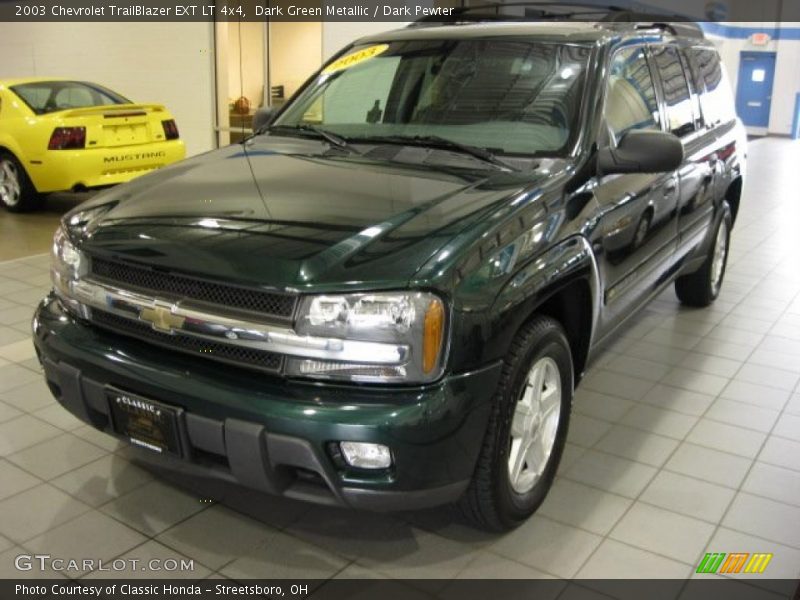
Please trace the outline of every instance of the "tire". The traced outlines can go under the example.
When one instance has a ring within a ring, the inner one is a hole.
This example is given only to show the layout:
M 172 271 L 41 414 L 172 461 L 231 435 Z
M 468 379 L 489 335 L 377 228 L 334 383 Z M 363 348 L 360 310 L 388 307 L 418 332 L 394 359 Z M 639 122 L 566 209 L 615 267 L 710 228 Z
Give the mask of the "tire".
M 493 400 L 489 422 L 472 481 L 458 505 L 465 518 L 481 529 L 498 532 L 510 530 L 525 521 L 540 506 L 552 484 L 565 444 L 573 393 L 573 367 L 569 344 L 561 325 L 550 317 L 536 316 L 523 327 L 512 342 Z M 525 432 L 539 440 L 530 454 L 519 452 L 526 442 Z M 540 397 L 553 416 L 543 418 L 539 411 L 527 408 L 538 406 L 535 397 Z M 536 413 L 543 419 L 541 427 L 536 425 Z M 530 379 L 538 381 L 540 385 L 528 386 Z M 532 456 L 536 464 L 527 464 Z M 526 460 L 516 460 L 524 455 Z M 549 454 L 544 450 L 550 445 Z
M 721 216 L 714 231 L 714 235 L 706 259 L 697 271 L 677 278 L 675 282 L 675 291 L 678 298 L 685 305 L 695 307 L 705 307 L 710 305 L 719 295 L 723 281 L 727 262 L 732 220 L 730 208 L 727 202 L 723 202 L 721 206 Z
M 41 207 L 44 198 L 38 193 L 23 167 L 12 154 L 5 152 L 0 152 L 0 202 L 9 212 L 25 212 L 35 210 Z
M 640 218 L 635 231 L 633 240 L 631 243 L 631 248 L 635 250 L 639 248 L 645 241 L 650 230 L 652 218 L 652 212 L 648 209 Z

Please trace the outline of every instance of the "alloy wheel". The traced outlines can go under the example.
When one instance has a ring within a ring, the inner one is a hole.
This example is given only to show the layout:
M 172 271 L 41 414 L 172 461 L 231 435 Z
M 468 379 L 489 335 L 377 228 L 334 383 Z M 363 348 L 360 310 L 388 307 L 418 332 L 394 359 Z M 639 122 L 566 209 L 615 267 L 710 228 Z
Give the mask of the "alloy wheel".
M 16 206 L 20 200 L 21 194 L 21 186 L 19 176 L 16 165 L 8 158 L 0 159 L 0 201 L 10 207 Z
M 718 293 L 722 282 L 723 273 L 727 254 L 728 238 L 728 229 L 726 221 L 723 219 L 719 226 L 714 244 L 714 251 L 712 259 L 711 270 L 710 274 L 712 291 L 715 297 Z
M 519 494 L 527 493 L 534 487 L 541 477 L 547 465 L 554 448 L 559 421 L 562 401 L 561 376 L 557 363 L 551 357 L 542 357 L 535 362 L 528 373 L 521 396 L 517 402 L 511 424 L 510 447 L 508 459 L 509 478 L 513 490 Z

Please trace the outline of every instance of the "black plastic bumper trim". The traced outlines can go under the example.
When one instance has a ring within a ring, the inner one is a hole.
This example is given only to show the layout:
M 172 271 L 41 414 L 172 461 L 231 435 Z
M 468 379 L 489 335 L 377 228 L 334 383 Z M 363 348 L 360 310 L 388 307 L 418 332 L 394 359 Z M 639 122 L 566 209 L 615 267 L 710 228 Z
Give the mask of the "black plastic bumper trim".
M 335 468 L 319 458 L 321 454 L 305 439 L 268 432 L 262 424 L 231 418 L 221 421 L 182 411 L 184 459 L 142 451 L 138 454 L 147 462 L 203 477 L 212 477 L 275 495 L 327 505 L 337 505 L 376 511 L 392 511 L 425 508 L 452 502 L 462 495 L 469 482 L 463 481 L 431 489 L 404 491 L 343 487 L 338 483 Z M 110 435 L 119 437 L 113 430 L 110 418 L 105 385 L 82 375 L 79 370 L 63 362 L 56 363 L 46 358 L 42 362 L 45 375 L 59 403 L 77 417 Z M 213 454 L 227 462 L 227 468 L 203 464 L 196 451 Z M 318 475 L 318 482 L 303 480 L 297 476 L 297 468 Z

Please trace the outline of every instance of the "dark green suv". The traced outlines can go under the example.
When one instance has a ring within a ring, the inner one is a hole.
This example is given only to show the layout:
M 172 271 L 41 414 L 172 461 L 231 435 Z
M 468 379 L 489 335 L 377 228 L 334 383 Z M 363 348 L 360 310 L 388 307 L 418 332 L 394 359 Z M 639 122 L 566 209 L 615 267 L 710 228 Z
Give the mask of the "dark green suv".
M 321 69 L 269 123 L 247 140 L 179 163 L 99 195 L 67 215 L 53 242 L 53 293 L 39 306 L 33 325 L 36 347 L 52 392 L 64 407 L 93 426 L 141 447 L 168 465 L 292 498 L 362 509 L 399 510 L 456 502 L 480 526 L 499 530 L 517 525 L 537 508 L 551 485 L 566 438 L 573 392 L 594 351 L 650 299 L 673 282 L 682 303 L 704 307 L 718 296 L 742 186 L 744 141 L 718 54 L 696 26 L 608 22 L 596 23 L 483 23 L 411 27 L 357 41 Z

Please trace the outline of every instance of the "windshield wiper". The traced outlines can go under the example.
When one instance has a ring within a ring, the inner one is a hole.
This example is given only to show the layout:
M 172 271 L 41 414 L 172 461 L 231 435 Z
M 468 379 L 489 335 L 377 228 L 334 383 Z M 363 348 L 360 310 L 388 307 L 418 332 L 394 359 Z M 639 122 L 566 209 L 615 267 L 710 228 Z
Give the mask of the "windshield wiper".
M 496 157 L 494 153 L 485 148 L 462 143 L 436 135 L 417 135 L 413 136 L 392 135 L 388 136 L 374 136 L 354 139 L 353 141 L 363 142 L 367 143 L 374 142 L 400 143 L 446 149 L 454 150 L 462 153 L 467 154 L 508 170 L 518 170 L 502 160 Z
M 361 154 L 359 151 L 352 147 L 346 139 L 328 130 L 314 125 L 306 124 L 299 124 L 297 125 L 273 125 L 266 128 L 266 131 L 282 130 L 283 131 L 297 131 L 313 133 L 327 141 L 331 146 L 335 146 L 357 154 Z

